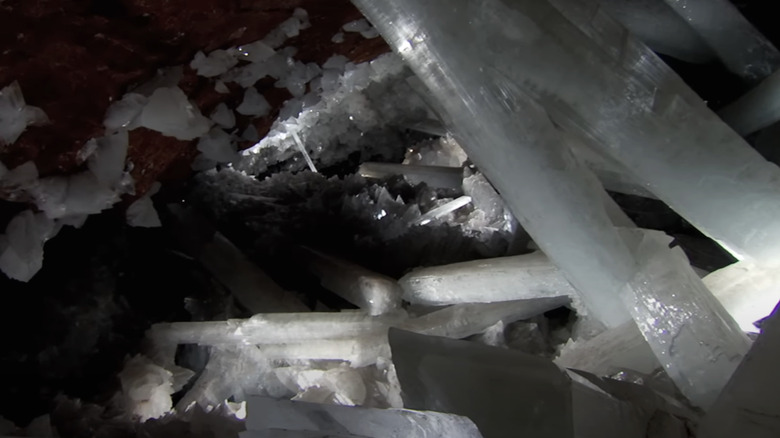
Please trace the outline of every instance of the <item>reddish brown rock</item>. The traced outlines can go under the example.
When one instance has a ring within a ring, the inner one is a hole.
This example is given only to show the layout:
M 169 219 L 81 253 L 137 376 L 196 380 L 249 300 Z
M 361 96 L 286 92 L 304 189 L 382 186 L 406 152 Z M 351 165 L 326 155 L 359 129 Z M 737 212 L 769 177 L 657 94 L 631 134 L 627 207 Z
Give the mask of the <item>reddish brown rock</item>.
M 381 38 L 366 40 L 358 34 L 346 34 L 344 43 L 334 44 L 331 39 L 344 23 L 360 18 L 360 13 L 346 0 L 241 0 L 228 2 L 216 0 L 81 0 L 5 0 L 0 5 L 0 88 L 18 79 L 28 103 L 42 108 L 52 121 L 49 126 L 30 128 L 13 144 L 0 151 L 0 160 L 10 168 L 32 159 L 38 166 L 42 176 L 72 173 L 82 168 L 75 155 L 86 141 L 103 133 L 102 119 L 110 103 L 119 98 L 132 86 L 153 77 L 158 68 L 188 63 L 197 50 L 210 51 L 258 40 L 290 16 L 294 8 L 301 7 L 308 11 L 312 26 L 287 43 L 300 49 L 296 57 L 304 62 L 323 62 L 334 53 L 342 54 L 357 62 L 367 61 L 389 50 Z M 186 178 L 191 160 L 196 154 L 194 142 L 184 142 L 139 128 L 131 133 L 129 159 L 133 162 L 138 196 L 146 191 L 153 181 Z M 243 90 L 231 83 L 229 95 L 216 94 L 210 81 L 196 75 L 187 67 L 180 85 L 207 116 L 219 102 L 226 101 L 232 108 L 240 103 Z M 261 81 L 257 86 L 275 109 L 272 115 L 253 121 L 261 136 L 267 132 L 282 103 L 289 98 L 286 90 L 273 88 L 273 81 Z M 239 119 L 239 126 L 246 126 L 248 119 Z

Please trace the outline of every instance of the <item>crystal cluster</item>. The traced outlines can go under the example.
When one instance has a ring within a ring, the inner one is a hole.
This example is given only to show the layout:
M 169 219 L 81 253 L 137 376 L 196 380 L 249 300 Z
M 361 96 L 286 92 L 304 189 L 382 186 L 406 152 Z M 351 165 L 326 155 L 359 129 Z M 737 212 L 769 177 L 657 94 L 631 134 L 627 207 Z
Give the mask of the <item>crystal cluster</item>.
M 187 235 L 196 210 L 205 211 L 221 231 L 186 238 L 198 248 L 185 257 L 209 275 L 242 314 L 158 323 L 148 329 L 142 354 L 127 358 L 112 407 L 123 414 L 98 427 L 76 402 L 61 408 L 94 430 L 139 421 L 132 433 L 148 437 L 177 431 L 223 437 L 501 437 L 506 436 L 717 437 L 749 432 L 758 436 L 778 435 L 776 381 L 780 248 L 780 172 L 739 137 L 776 123 L 777 50 L 726 1 L 456 0 L 353 0 L 366 17 L 342 25 L 332 41 L 343 41 L 345 32 L 372 39 L 382 35 L 395 52 L 358 65 L 336 54 L 322 65 L 301 62 L 286 41 L 312 25 L 301 8 L 260 41 L 195 55 L 189 66 L 223 94 L 230 82 L 245 88 L 236 108 L 221 103 L 206 118 L 177 85 L 181 70 L 171 67 L 114 103 L 105 117 L 106 137 L 90 140 L 83 149 L 84 171 L 74 176 L 39 178 L 33 163 L 0 171 L 2 189 L 31 198 L 38 209 L 14 216 L 0 240 L 0 268 L 12 278 L 27 281 L 41 268 L 44 243 L 64 225 L 78 226 L 132 190 L 127 175 L 127 131 L 142 127 L 197 144 L 196 176 L 187 200 L 167 207 Z M 740 260 L 715 272 L 698 271 L 669 234 L 637 226 L 606 191 L 662 201 Z M 715 58 L 756 88 L 717 115 L 653 51 L 693 62 L 709 62 Z M 239 133 L 237 118 L 263 118 L 273 110 L 254 84 L 268 78 L 292 95 L 262 140 L 253 125 Z M 13 89 L 3 89 L 0 104 L 12 109 L 10 142 L 29 125 L 43 121 Z M 127 222 L 138 227 L 160 226 L 151 191 L 128 206 Z M 285 286 L 254 262 L 278 258 L 301 279 Z M 319 293 L 295 289 L 294 284 L 308 284 Z M 255 144 L 239 153 L 240 140 Z

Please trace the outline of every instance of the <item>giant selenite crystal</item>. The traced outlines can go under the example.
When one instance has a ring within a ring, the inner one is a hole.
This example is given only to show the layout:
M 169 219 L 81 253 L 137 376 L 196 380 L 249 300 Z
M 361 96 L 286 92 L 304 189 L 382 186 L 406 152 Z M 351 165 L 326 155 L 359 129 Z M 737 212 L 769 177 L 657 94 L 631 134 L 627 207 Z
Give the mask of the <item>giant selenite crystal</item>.
M 780 220 L 780 193 L 777 182 L 780 177 L 777 167 L 767 162 L 730 129 L 653 53 L 605 15 L 588 8 L 589 3 L 556 0 L 554 4 L 577 3 L 578 9 L 563 16 L 545 1 L 472 2 L 454 10 L 453 14 L 482 18 L 486 29 L 503 28 L 502 39 L 511 44 L 511 52 L 498 46 L 492 32 L 474 32 L 470 46 L 502 50 L 501 76 L 536 98 L 559 125 L 590 138 L 593 144 L 628 168 L 654 193 L 688 220 L 739 257 L 750 257 L 768 263 L 780 263 Z M 417 47 L 423 36 L 405 19 L 404 38 L 397 43 L 401 52 Z
M 632 74 L 616 78 L 610 54 L 604 53 L 546 2 L 488 0 L 479 2 L 451 1 L 396 1 L 391 4 L 370 0 L 354 0 L 433 93 L 450 129 L 475 163 L 501 192 L 515 215 L 547 255 L 564 270 L 592 313 L 612 328 L 627 320 L 627 308 L 658 358 L 681 390 L 695 403 L 705 407 L 713 401 L 748 348 L 748 342 L 735 323 L 696 276 L 685 258 L 671 250 L 661 237 L 629 233 L 618 234 L 602 206 L 602 192 L 592 176 L 560 149 L 561 135 L 530 97 L 534 97 L 572 128 L 572 120 L 607 137 L 613 131 L 632 134 L 642 141 L 642 136 L 620 122 L 642 122 L 653 110 L 633 107 L 641 102 L 626 99 L 625 80 L 633 80 L 627 94 L 643 90 Z M 665 124 L 653 119 L 655 129 L 647 129 L 669 146 L 663 134 Z M 696 97 L 685 87 L 676 102 L 682 105 Z M 585 83 L 579 77 L 580 70 L 594 70 Z M 591 56 L 587 62 L 579 59 L 579 45 Z M 594 104 L 609 104 L 609 111 L 593 108 Z M 586 107 L 594 109 L 583 115 L 576 112 Z M 578 106 L 567 106 L 567 100 L 576 100 Z M 581 89 L 590 88 L 587 98 Z M 691 108 L 705 110 L 703 104 Z

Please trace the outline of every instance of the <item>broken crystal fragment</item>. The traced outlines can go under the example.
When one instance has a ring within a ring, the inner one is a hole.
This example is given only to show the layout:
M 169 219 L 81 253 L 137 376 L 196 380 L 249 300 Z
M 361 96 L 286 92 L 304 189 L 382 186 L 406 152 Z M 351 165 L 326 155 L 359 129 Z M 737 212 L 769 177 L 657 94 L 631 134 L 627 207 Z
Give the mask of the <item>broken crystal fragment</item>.
M 458 303 L 484 303 L 525 299 L 576 296 L 576 291 L 565 278 L 559 269 L 542 253 L 538 251 L 530 254 L 511 257 L 477 260 L 448 265 L 416 269 L 399 280 L 404 292 L 404 299 L 412 303 L 431 305 L 444 305 Z
M 200 138 L 197 144 L 197 149 L 202 153 L 205 158 L 218 163 L 228 163 L 234 161 L 237 157 L 237 149 L 230 135 L 221 128 L 216 126 L 205 135 Z
M 215 91 L 221 94 L 228 94 L 230 91 L 223 81 L 219 80 L 215 82 L 215 86 L 214 87 Z
M 357 265 L 309 248 L 303 248 L 305 263 L 309 268 L 320 280 L 322 286 L 338 295 L 372 315 L 378 315 L 395 311 L 400 308 L 401 300 L 401 288 L 395 280 Z
M 270 47 L 261 41 L 257 41 L 237 47 L 238 52 L 242 55 L 245 60 L 256 63 L 262 62 L 270 58 L 276 53 L 274 49 Z
M 265 97 L 258 92 L 253 86 L 246 89 L 242 103 L 236 108 L 236 111 L 241 114 L 256 117 L 261 117 L 266 115 L 270 112 L 271 108 Z
M 344 33 L 342 32 L 337 32 L 336 35 L 335 33 L 331 39 L 331 42 L 338 44 L 345 42 L 344 41 Z
M 56 233 L 58 229 L 54 222 L 41 213 L 36 214 L 31 211 L 26 210 L 12 218 L 5 229 L 5 235 L 0 235 L 0 269 L 10 278 L 20 281 L 27 282 L 42 268 L 43 260 L 43 244 Z
M 213 51 L 206 55 L 201 51 L 198 51 L 190 64 L 191 69 L 196 70 L 199 76 L 210 77 L 218 76 L 226 72 L 238 63 L 235 51 L 218 49 Z
M 211 122 L 201 114 L 199 110 L 190 102 L 182 90 L 177 87 L 165 87 L 156 89 L 152 94 L 137 120 L 138 125 L 181 140 L 192 140 L 205 134 L 210 128 Z
M 380 409 L 339 406 L 271 399 L 262 397 L 249 397 L 247 401 L 247 431 L 241 437 L 253 438 L 255 431 L 274 430 L 309 431 L 319 433 L 311 436 L 354 436 L 378 438 L 418 438 L 437 437 L 460 438 L 481 438 L 480 430 L 467 418 L 446 413 L 397 409 Z
M 124 95 L 121 100 L 114 102 L 108 109 L 104 118 L 104 126 L 109 130 L 125 129 L 130 130 L 136 127 L 136 120 L 145 106 L 148 102 L 148 96 L 132 92 Z
M 125 163 L 129 142 L 128 132 L 124 129 L 116 133 L 102 137 L 96 140 L 97 146 L 93 153 L 89 156 L 87 165 L 89 169 L 95 176 L 100 184 L 109 188 L 118 188 L 125 169 Z
M 33 161 L 28 161 L 10 170 L 5 169 L 6 171 L 4 176 L 0 181 L 0 186 L 10 189 L 12 191 L 16 191 L 28 189 L 34 185 L 38 179 L 39 175 L 37 167 Z
M 421 226 L 426 225 L 435 220 L 443 217 L 471 203 L 471 197 L 467 196 L 462 196 L 430 210 L 415 220 L 414 223 Z
M 120 401 L 122 409 L 142 422 L 152 418 L 158 418 L 167 414 L 172 408 L 171 395 L 174 391 L 173 384 L 173 373 L 155 364 L 147 358 L 141 355 L 137 355 L 127 361 L 123 369 L 118 375 L 122 389 Z
M 153 228 L 162 226 L 162 224 L 153 203 L 151 197 L 158 192 L 161 187 L 160 182 L 155 182 L 146 194 L 132 203 L 128 208 L 126 212 L 126 216 L 128 225 L 135 227 Z
M 28 126 L 37 126 L 50 122 L 43 110 L 37 107 L 27 105 L 24 99 L 21 88 L 18 82 L 15 81 L 0 90 L 0 146 L 14 143 L 22 133 L 26 130 Z
M 220 126 L 225 129 L 232 129 L 235 125 L 236 121 L 235 119 L 235 115 L 232 110 L 229 109 L 225 103 L 220 103 L 214 110 L 211 114 L 210 117 L 211 120 Z

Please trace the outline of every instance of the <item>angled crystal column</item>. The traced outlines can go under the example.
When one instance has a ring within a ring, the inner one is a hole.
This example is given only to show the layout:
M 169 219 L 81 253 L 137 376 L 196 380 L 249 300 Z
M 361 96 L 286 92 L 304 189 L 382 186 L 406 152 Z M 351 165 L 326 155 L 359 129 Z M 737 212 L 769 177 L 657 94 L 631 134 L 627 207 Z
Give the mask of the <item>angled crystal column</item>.
M 735 131 L 744 136 L 765 128 L 780 120 L 780 71 L 776 71 L 757 86 L 741 97 L 721 110 L 719 114 Z
M 512 322 L 533 317 L 562 306 L 568 305 L 570 300 L 566 297 L 554 297 L 481 304 L 460 304 L 447 307 L 422 316 L 405 321 L 397 326 L 416 333 L 459 339 L 481 333 L 499 321 Z
M 480 57 L 494 54 L 495 61 L 482 67 L 485 75 L 497 69 L 504 80 L 499 87 L 507 93 L 515 84 L 534 97 L 560 126 L 585 137 L 634 173 L 640 182 L 693 224 L 740 258 L 750 257 L 768 264 L 780 264 L 780 193 L 778 168 L 767 162 L 724 123 L 653 53 L 613 22 L 611 26 L 595 23 L 590 15 L 568 11 L 565 17 L 547 2 L 526 0 L 507 2 L 474 2 L 457 7 L 453 13 L 481 17 L 487 28 L 515 29 L 498 35 L 486 31 L 470 33 L 469 46 L 488 48 Z M 397 40 L 399 52 L 412 54 L 428 34 L 406 25 L 398 27 L 408 37 Z M 439 76 L 449 80 L 453 68 Z
M 384 178 L 395 175 L 403 175 L 410 183 L 415 184 L 425 183 L 431 187 L 444 188 L 461 188 L 463 177 L 463 172 L 461 168 L 455 167 L 434 166 L 420 165 L 410 165 L 390 163 L 381 163 L 367 162 L 361 164 L 358 171 L 360 175 L 366 178 Z
M 749 81 L 756 82 L 768 76 L 780 67 L 780 53 L 765 36 L 760 33 L 738 10 L 734 4 L 727 0 L 666 0 L 664 1 L 688 22 L 717 54 L 722 61 L 732 72 Z
M 680 16 L 668 5 L 660 0 L 599 0 L 599 2 L 610 15 L 620 22 L 649 47 L 656 52 L 672 56 L 679 59 L 694 63 L 707 62 L 714 57 L 713 51 L 689 25 L 684 19 Z
M 691 268 L 686 256 L 679 247 L 669 248 L 672 238 L 662 232 L 636 229 L 623 231 L 636 259 L 643 267 L 626 287 L 622 296 L 631 311 L 637 325 L 661 364 L 683 394 L 696 405 L 707 408 L 713 403 L 749 348 L 749 342 L 734 320 L 707 288 Z
M 355 264 L 309 248 L 302 248 L 304 259 L 310 270 L 320 279 L 321 285 L 372 315 L 376 315 L 393 312 L 400 308 L 401 300 L 401 289 L 396 280 L 364 268 Z
M 406 60 L 431 91 L 439 106 L 446 112 L 447 124 L 469 156 L 502 195 L 515 216 L 549 257 L 566 273 L 567 277 L 579 290 L 588 309 L 607 326 L 616 326 L 630 319 L 616 293 L 633 275 L 635 267 L 620 237 L 614 229 L 599 199 L 602 189 L 587 179 L 586 172 L 570 154 L 560 134 L 544 111 L 508 78 L 505 64 L 514 62 L 501 59 L 499 54 L 513 46 L 504 46 L 504 37 L 496 33 L 496 41 L 473 41 L 502 28 L 512 37 L 524 38 L 524 31 L 513 24 L 501 23 L 499 9 L 495 4 L 482 2 L 395 2 L 386 4 L 373 1 L 354 1 Z M 463 27 L 472 17 L 483 17 L 467 27 L 469 31 L 463 33 Z M 496 42 L 502 42 L 500 49 L 491 47 Z

